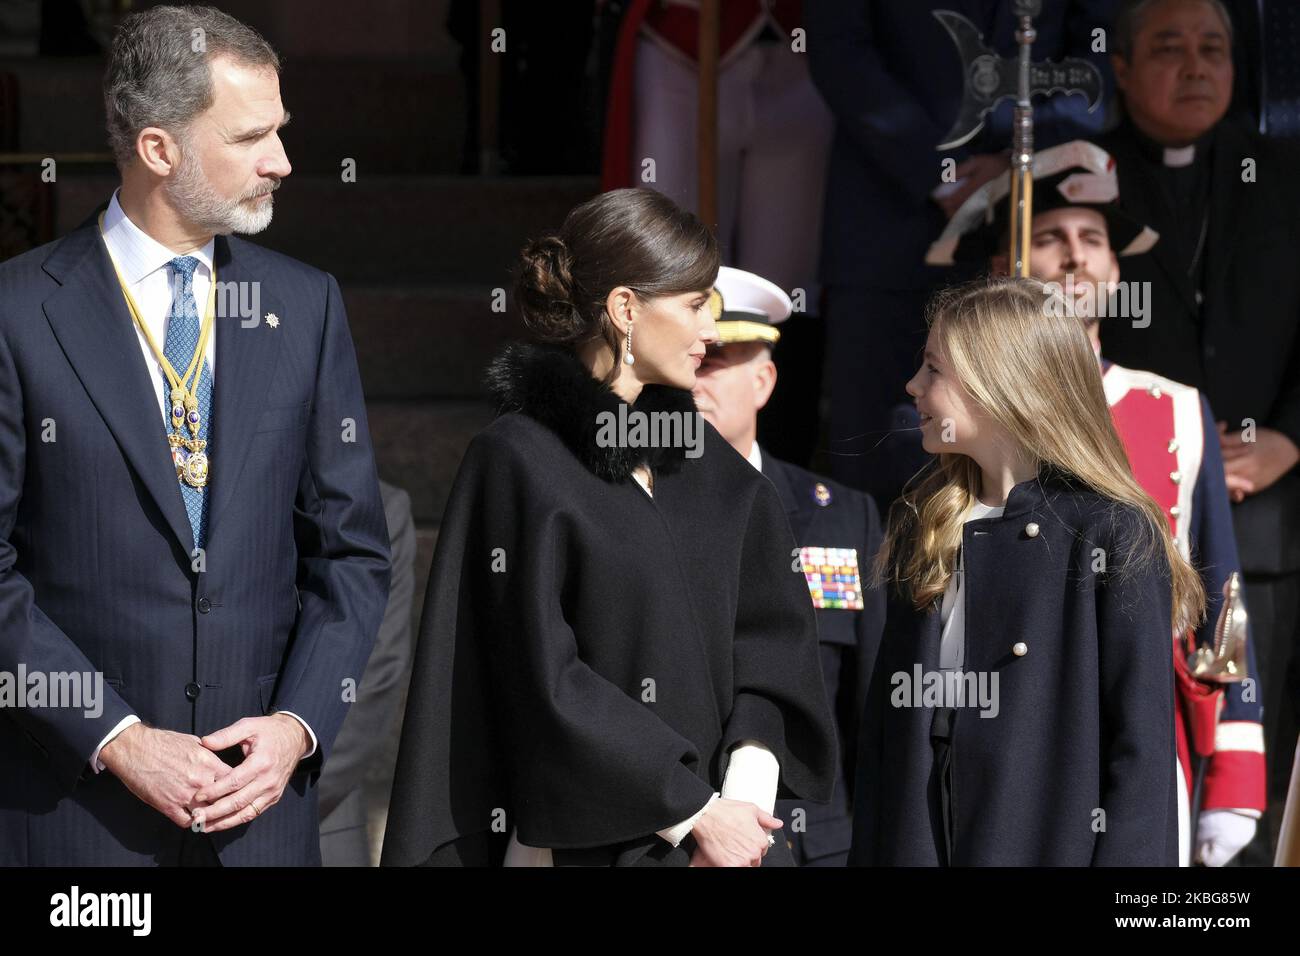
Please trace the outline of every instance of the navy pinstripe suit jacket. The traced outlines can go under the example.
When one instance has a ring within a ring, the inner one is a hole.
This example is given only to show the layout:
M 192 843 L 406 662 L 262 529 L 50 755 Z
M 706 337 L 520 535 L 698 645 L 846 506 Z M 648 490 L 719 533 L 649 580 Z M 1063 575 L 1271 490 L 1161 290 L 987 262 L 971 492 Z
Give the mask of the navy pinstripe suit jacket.
M 155 727 L 203 735 L 243 718 L 285 709 L 302 717 L 318 736 L 319 751 L 299 765 L 278 804 L 250 824 L 209 837 L 226 865 L 307 865 L 319 863 L 316 780 L 346 713 L 345 680 L 359 682 L 385 606 L 389 577 L 389 546 L 356 360 L 338 285 L 331 275 L 237 238 L 215 238 L 216 280 L 261 295 L 257 325 L 217 315 L 206 569 L 196 572 L 193 539 L 167 445 L 156 393 L 94 214 L 68 237 L 0 264 L 0 672 L 102 672 L 103 708 L 7 706 L 0 710 L 0 865 L 148 865 L 165 860 L 177 844 L 179 828 L 131 794 L 111 772 L 92 774 L 87 761 L 103 736 L 131 712 Z M 262 318 L 270 312 L 280 317 L 277 329 Z

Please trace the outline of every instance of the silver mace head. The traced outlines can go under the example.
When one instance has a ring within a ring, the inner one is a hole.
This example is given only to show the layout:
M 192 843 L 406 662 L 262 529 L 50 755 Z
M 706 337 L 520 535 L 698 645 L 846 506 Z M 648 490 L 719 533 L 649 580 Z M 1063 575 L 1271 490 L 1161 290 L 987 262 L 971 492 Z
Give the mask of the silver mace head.
M 951 10 L 937 10 L 932 12 L 952 37 L 962 62 L 964 87 L 961 106 L 956 120 L 938 150 L 953 149 L 969 141 L 982 129 L 985 117 L 1001 100 L 1018 97 L 1019 64 L 1017 58 L 1001 58 L 985 44 L 981 32 L 965 17 Z M 1048 96 L 1054 93 L 1081 94 L 1089 98 L 1089 113 L 1094 112 L 1101 105 L 1104 89 L 1101 73 L 1093 63 L 1083 59 L 1072 58 L 1056 62 L 1043 61 L 1030 63 L 1030 95 Z
M 1215 626 L 1213 645 L 1194 647 L 1188 659 L 1189 668 L 1193 677 L 1209 683 L 1237 683 L 1248 677 L 1247 662 L 1248 616 L 1244 601 L 1244 590 L 1239 572 L 1233 571 L 1223 587 L 1224 600 Z

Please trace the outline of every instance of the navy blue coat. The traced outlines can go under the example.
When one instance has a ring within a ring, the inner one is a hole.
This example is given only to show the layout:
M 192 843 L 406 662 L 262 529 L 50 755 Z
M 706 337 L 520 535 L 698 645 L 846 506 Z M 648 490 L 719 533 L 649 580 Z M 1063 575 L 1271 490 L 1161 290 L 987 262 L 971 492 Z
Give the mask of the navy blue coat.
M 824 608 L 816 609 L 818 639 L 827 697 L 832 707 L 841 750 L 832 799 L 828 805 L 796 800 L 778 800 L 774 814 L 787 824 L 783 833 L 798 864 L 844 865 L 852 837 L 852 792 L 858 728 L 884 624 L 885 604 L 883 588 L 863 588 L 863 610 Z M 870 571 L 870 564 L 881 544 L 882 532 L 878 510 L 870 496 L 763 453 L 762 471 L 778 490 L 798 546 L 855 549 L 864 586 Z M 802 831 L 792 825 L 798 808 L 804 811 Z M 816 493 L 820 484 L 828 492 L 822 504 Z
M 985 42 L 1005 58 L 1016 51 L 1011 4 L 1005 0 L 806 0 L 804 11 L 811 76 L 837 119 L 828 173 L 820 278 L 828 285 L 857 285 L 891 289 L 926 288 L 940 272 L 922 262 L 926 248 L 942 229 L 945 217 L 928 194 L 940 184 L 941 160 L 949 155 L 958 162 L 975 153 L 996 152 L 1010 147 L 1011 105 L 1005 102 L 992 113 L 978 137 L 957 150 L 942 154 L 936 149 L 957 116 L 962 94 L 962 70 L 956 46 L 931 12 L 948 8 L 964 15 L 984 32 Z M 1107 56 L 1092 52 L 1093 29 L 1110 27 L 1116 0 L 1047 0 L 1036 22 L 1035 60 L 1080 56 L 1092 60 L 1111 84 Z M 1083 96 L 1035 98 L 1035 147 L 1040 148 L 1099 133 L 1106 112 L 1101 108 L 1089 115 Z
M 330 275 L 237 238 L 216 237 L 214 255 L 218 282 L 260 282 L 261 312 L 279 315 L 279 326 L 218 320 L 206 572 L 192 570 L 193 538 L 163 430 L 156 381 L 149 371 L 94 216 L 67 237 L 0 264 L 0 671 L 102 672 L 105 682 L 102 714 L 86 717 L 83 708 L 8 708 L 0 719 L 0 865 L 145 865 L 165 861 L 180 829 L 134 795 L 109 771 L 94 775 L 87 764 L 100 739 L 132 712 L 152 726 L 202 736 L 244 718 L 286 709 L 302 717 L 318 737 L 319 752 L 299 765 L 278 803 L 251 823 L 209 837 L 225 865 L 319 864 L 316 779 L 347 711 L 342 681 L 361 676 L 385 606 L 389 576 L 389 548 L 356 361 L 338 286 Z M 355 421 L 355 441 L 343 441 L 344 418 Z M 56 425 L 55 441 L 42 440 L 50 420 Z
M 966 670 L 997 676 L 997 716 L 983 717 L 976 707 L 958 708 L 953 738 L 954 865 L 1175 865 L 1177 852 L 1169 572 L 1162 554 L 1147 562 L 1133 560 L 1143 528 L 1139 514 L 1044 472 L 1042 479 L 1014 486 L 1002 517 L 969 521 L 963 530 L 966 582 Z M 938 671 L 940 620 L 937 608 L 921 614 L 891 593 L 886 628 L 874 672 L 859 740 L 852 865 L 938 865 L 940 816 L 930 735 L 934 707 L 897 707 L 901 674 Z M 1101 548 L 1105 571 L 1093 571 Z M 1012 650 L 1019 641 L 1027 645 L 1021 657 Z

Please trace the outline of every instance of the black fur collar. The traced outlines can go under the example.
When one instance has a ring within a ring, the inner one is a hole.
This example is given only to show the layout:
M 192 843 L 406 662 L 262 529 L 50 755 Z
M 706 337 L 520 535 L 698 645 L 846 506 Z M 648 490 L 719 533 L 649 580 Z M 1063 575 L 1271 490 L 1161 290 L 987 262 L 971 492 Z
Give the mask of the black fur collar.
M 487 369 L 486 384 L 498 403 L 498 414 L 520 411 L 554 431 L 589 470 L 605 481 L 621 482 L 629 478 L 636 467 L 644 463 L 659 473 L 672 473 L 680 468 L 687 450 L 682 447 L 601 447 L 597 442 L 599 413 L 610 412 L 617 416 L 621 405 L 627 404 L 608 386 L 594 377 L 571 350 L 561 347 L 518 343 L 507 346 Z M 662 385 L 647 385 L 629 411 L 698 413 L 690 391 Z

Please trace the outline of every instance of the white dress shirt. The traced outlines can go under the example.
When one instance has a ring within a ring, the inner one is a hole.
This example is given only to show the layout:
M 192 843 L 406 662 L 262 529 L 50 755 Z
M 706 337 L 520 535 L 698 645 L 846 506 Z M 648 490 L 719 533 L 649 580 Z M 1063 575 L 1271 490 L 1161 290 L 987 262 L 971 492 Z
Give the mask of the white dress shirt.
M 160 349 L 164 347 L 167 323 L 173 296 L 173 275 L 167 264 L 181 256 L 159 243 L 135 225 L 122 211 L 116 191 L 104 215 L 104 239 L 111 258 L 125 281 L 141 313 L 141 317 Z M 192 289 L 201 321 L 204 315 L 212 278 L 214 239 L 209 239 L 203 246 L 184 254 L 200 260 L 192 278 Z M 167 432 L 171 431 L 169 403 L 162 389 L 164 374 L 143 332 L 136 326 L 137 339 L 147 366 L 153 376 L 153 385 Z M 215 376 L 215 344 L 218 331 L 216 322 L 206 345 L 205 358 L 211 373 Z M 177 369 L 177 374 L 183 374 L 185 369 Z
M 942 630 L 939 665 L 941 670 L 961 670 L 964 663 L 964 621 L 966 600 L 962 549 L 959 545 L 956 570 L 950 577 L 942 599 L 941 610 Z M 1005 506 L 987 506 L 976 499 L 963 522 L 1003 515 Z
M 116 190 L 104 215 L 103 236 L 109 255 L 136 303 L 142 320 L 160 349 L 164 348 L 166 329 L 173 298 L 171 261 L 181 255 L 163 246 L 133 223 L 123 211 Z M 159 446 L 165 448 L 165 437 L 171 430 L 169 395 L 163 391 L 164 373 L 143 331 L 136 325 L 135 330 L 163 422 Z M 211 238 L 202 246 L 184 254 L 198 259 L 199 263 L 193 274 L 192 289 L 200 319 L 204 316 L 212 277 L 215 240 Z M 101 740 L 90 758 L 90 765 L 96 774 L 106 769 L 99 759 L 103 747 L 129 726 L 141 721 L 137 715 L 128 715 Z M 217 330 L 215 321 L 206 345 L 205 359 L 215 384 L 215 345 Z M 316 735 L 302 718 L 288 711 L 280 711 L 299 720 L 310 738 L 311 749 L 305 756 L 313 755 L 318 747 Z M 184 369 L 177 369 L 178 374 L 184 374 Z

